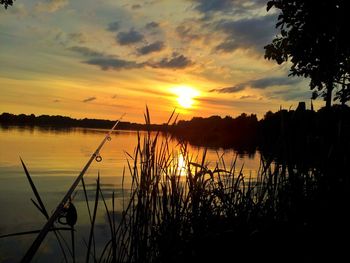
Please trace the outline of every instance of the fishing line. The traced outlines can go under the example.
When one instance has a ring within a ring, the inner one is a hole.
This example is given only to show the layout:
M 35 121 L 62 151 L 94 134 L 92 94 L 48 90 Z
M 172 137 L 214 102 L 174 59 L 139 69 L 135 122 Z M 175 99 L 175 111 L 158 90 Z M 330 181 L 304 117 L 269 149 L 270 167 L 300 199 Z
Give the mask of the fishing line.
M 97 153 L 96 154 L 95 161 L 97 162 L 101 162 L 103 159 L 99 152 Z M 71 197 L 70 202 L 71 203 L 72 203 L 77 194 L 79 190 L 75 190 L 75 191 Z M 111 141 L 112 139 L 111 134 L 110 132 L 106 134 L 106 137 L 107 141 Z M 121 120 L 125 114 L 125 112 L 119 119 L 118 121 L 120 122 Z

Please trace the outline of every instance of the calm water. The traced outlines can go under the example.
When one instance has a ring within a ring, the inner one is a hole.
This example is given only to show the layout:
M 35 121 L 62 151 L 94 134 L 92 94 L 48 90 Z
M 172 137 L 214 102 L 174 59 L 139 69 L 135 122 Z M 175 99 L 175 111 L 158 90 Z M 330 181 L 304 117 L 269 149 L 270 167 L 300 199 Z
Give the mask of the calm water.
M 33 128 L 5 127 L 0 127 L 0 235 L 16 232 L 40 229 L 45 222 L 44 218 L 34 206 L 30 200 L 34 196 L 23 171 L 19 157 L 24 160 L 36 186 L 43 199 L 48 211 L 52 211 L 64 195 L 91 155 L 104 137 L 106 131 L 89 129 L 72 129 L 62 130 L 41 128 L 37 127 Z M 116 192 L 117 200 L 117 209 L 121 210 L 123 204 L 121 192 L 123 167 L 127 167 L 127 152 L 132 155 L 137 142 L 137 133 L 133 131 L 118 131 L 112 134 L 112 140 L 106 143 L 101 152 L 103 162 L 93 162 L 85 177 L 88 188 L 88 194 L 93 198 L 95 191 L 95 184 L 98 172 L 101 176 L 102 188 L 108 203 L 110 203 L 112 190 Z M 9 262 L 18 261 L 24 253 L 36 235 L 28 235 L 24 236 L 4 238 L 0 239 L 0 262 Z M 83 238 L 87 241 L 88 218 L 86 206 L 80 186 L 74 201 L 78 211 L 77 234 L 77 251 L 85 252 Z M 49 234 L 36 256 L 34 262 L 44 262 L 49 259 L 53 262 L 61 262 L 62 256 L 57 256 L 57 246 L 53 235 Z M 238 168 L 244 163 L 244 174 L 254 176 L 258 169 L 261 156 L 257 153 L 252 156 L 238 156 Z M 100 205 L 97 221 L 96 230 L 97 240 L 103 242 L 109 238 L 109 233 L 105 209 Z M 228 166 L 236 155 L 234 150 L 209 149 L 206 158 L 210 166 L 214 167 L 219 155 L 224 154 L 225 162 Z M 202 156 L 203 148 L 189 147 L 189 151 L 195 156 Z M 172 141 L 170 146 L 176 149 L 177 141 Z M 126 172 L 126 185 L 129 178 L 128 172 Z

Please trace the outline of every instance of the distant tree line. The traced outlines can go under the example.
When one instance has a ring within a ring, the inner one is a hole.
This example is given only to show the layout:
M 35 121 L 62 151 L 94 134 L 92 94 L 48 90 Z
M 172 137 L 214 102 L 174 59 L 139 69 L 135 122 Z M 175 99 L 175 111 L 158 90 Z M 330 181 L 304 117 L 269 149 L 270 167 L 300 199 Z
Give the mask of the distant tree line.
M 220 148 L 234 148 L 239 152 L 253 153 L 258 149 L 265 153 L 284 158 L 291 158 L 298 159 L 302 162 L 309 158 L 310 162 L 318 161 L 318 155 L 323 151 L 328 151 L 329 145 L 335 144 L 335 140 L 341 141 L 350 149 L 350 108 L 345 105 L 334 105 L 329 109 L 323 108 L 318 111 L 308 110 L 303 107 L 299 107 L 295 110 L 280 110 L 274 113 L 269 110 L 260 121 L 254 113 L 250 115 L 243 113 L 236 117 L 227 116 L 223 118 L 219 116 L 212 116 L 207 118 L 195 117 L 187 121 L 181 120 L 174 124 L 169 126 L 165 124 L 144 124 L 125 122 L 120 122 L 117 129 L 124 130 L 148 130 L 168 132 L 176 139 L 197 146 Z M 0 115 L 0 125 L 40 126 L 101 128 L 110 129 L 116 121 L 93 119 L 76 119 L 68 117 L 43 115 L 38 116 L 21 114 L 17 115 L 4 113 Z M 286 152 L 290 156 L 283 156 Z
M 251 153 L 258 149 L 265 154 L 283 159 L 290 159 L 289 161 L 311 164 L 320 161 L 319 155 L 326 156 L 330 146 L 336 144 L 345 147 L 343 152 L 350 151 L 350 108 L 345 105 L 334 105 L 330 108 L 323 108 L 318 111 L 308 110 L 303 107 L 299 107 L 295 110 L 280 110 L 274 113 L 270 111 L 259 121 L 254 113 L 253 115 L 242 114 L 235 118 L 227 116 L 223 118 L 216 116 L 205 118 L 196 117 L 189 121 L 179 121 L 175 126 L 171 127 L 171 131 L 176 137 L 195 145 L 209 147 L 234 148 L 239 151 Z M 347 152 L 345 156 L 350 156 Z
M 99 128 L 104 129 L 109 129 L 114 125 L 116 121 L 109 120 L 93 119 L 83 118 L 85 119 L 76 119 L 74 118 L 56 115 L 57 116 L 44 115 L 36 116 L 33 114 L 28 115 L 22 114 L 17 115 L 8 113 L 2 113 L 0 116 L 0 124 L 3 125 L 35 126 L 67 127 Z M 125 130 L 144 130 L 148 129 L 153 130 L 161 130 L 165 129 L 165 125 L 153 124 L 147 126 L 143 124 L 134 123 L 121 121 L 118 125 L 116 129 Z

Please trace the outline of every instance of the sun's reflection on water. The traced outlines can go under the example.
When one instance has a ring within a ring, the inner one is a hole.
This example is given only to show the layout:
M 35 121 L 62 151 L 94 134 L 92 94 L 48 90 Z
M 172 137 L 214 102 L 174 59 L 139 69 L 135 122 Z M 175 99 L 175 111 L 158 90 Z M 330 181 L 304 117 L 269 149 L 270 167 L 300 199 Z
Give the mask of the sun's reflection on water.
M 23 172 L 18 156 L 23 158 L 48 209 L 53 209 L 57 204 L 91 154 L 104 136 L 106 131 L 86 129 L 56 130 L 33 128 L 29 129 L 21 128 L 4 128 L 0 127 L 0 139 L 2 147 L 0 149 L 0 208 L 2 212 L 0 226 L 1 234 L 40 228 L 45 220 L 31 205 L 29 200 L 33 197 Z M 105 145 L 101 152 L 103 162 L 94 162 L 85 176 L 89 196 L 93 196 L 95 192 L 96 179 L 98 172 L 101 176 L 101 183 L 107 202 L 111 203 L 112 192 L 116 194 L 116 211 L 122 211 L 123 200 L 128 198 L 132 179 L 128 171 L 126 152 L 133 154 L 138 138 L 137 132 L 129 131 L 118 131 L 112 134 L 112 140 Z M 237 154 L 233 149 L 227 150 L 204 149 L 189 145 L 185 147 L 174 140 L 169 140 L 168 150 L 173 154 L 166 174 L 175 178 L 171 183 L 179 183 L 180 187 L 185 186 L 187 181 L 202 169 L 203 152 L 206 152 L 204 167 L 209 162 L 208 169 L 214 169 L 218 158 L 217 151 L 226 153 L 223 157 L 229 164 Z M 78 187 L 78 194 L 75 199 L 75 204 L 79 212 L 79 224 L 83 229 L 89 224 L 89 220 L 83 199 L 82 189 Z M 237 168 L 245 162 L 244 170 L 257 171 L 259 164 L 259 153 L 253 159 L 246 156 L 238 157 Z M 23 245 L 20 249 L 16 246 L 16 252 L 8 250 L 7 254 L 16 255 L 27 247 Z M 104 215 L 101 210 L 96 222 L 104 222 Z M 0 254 L 4 252 L 4 240 L 0 240 Z M 122 174 L 126 166 L 125 178 Z M 145 134 L 140 132 L 141 137 Z M 188 191 L 185 187 L 184 192 Z

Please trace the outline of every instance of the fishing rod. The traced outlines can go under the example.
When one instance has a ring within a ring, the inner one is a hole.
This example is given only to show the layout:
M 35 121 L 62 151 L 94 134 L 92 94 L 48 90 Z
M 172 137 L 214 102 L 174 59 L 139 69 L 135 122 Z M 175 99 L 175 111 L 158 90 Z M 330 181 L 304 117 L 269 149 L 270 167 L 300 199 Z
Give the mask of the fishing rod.
M 61 215 L 64 210 L 67 203 L 70 202 L 71 196 L 73 192 L 81 180 L 93 161 L 94 159 L 99 163 L 102 159 L 100 153 L 101 148 L 104 146 L 105 142 L 111 140 L 111 135 L 114 130 L 123 117 L 124 117 L 125 113 L 123 113 L 106 135 L 100 144 L 90 158 L 76 179 L 54 211 L 46 223 L 43 227 L 34 241 L 20 262 L 30 262 L 40 246 L 47 234 L 51 229 L 54 223 Z

